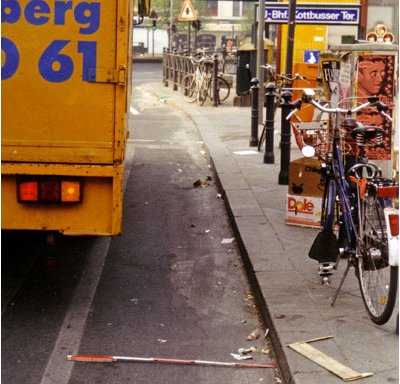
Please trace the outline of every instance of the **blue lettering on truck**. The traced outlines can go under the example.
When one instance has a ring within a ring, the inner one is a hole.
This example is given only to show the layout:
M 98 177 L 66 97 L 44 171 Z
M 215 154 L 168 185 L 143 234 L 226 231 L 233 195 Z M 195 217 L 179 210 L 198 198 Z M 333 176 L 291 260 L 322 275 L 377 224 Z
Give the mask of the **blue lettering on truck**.
M 81 35 L 90 35 L 96 33 L 100 25 L 100 2 L 93 2 L 53 1 L 53 11 L 46 0 L 32 0 L 22 6 L 20 0 L 1 0 L 1 12 L 2 24 L 14 24 L 24 18 L 27 23 L 38 27 L 52 22 L 56 26 L 66 26 L 66 14 L 71 13 Z M 53 40 L 38 56 L 38 71 L 45 80 L 51 82 L 63 82 L 68 80 L 74 72 L 74 63 L 71 57 L 61 51 L 68 45 L 73 44 L 76 51 L 82 55 L 82 81 L 93 81 L 93 77 L 89 77 L 89 69 L 96 68 L 97 42 L 88 40 L 74 42 L 67 40 Z M 1 70 L 1 79 L 6 80 L 12 77 L 18 70 L 20 59 L 20 53 L 16 44 L 6 37 L 1 37 L 1 48 L 4 54 L 4 60 Z

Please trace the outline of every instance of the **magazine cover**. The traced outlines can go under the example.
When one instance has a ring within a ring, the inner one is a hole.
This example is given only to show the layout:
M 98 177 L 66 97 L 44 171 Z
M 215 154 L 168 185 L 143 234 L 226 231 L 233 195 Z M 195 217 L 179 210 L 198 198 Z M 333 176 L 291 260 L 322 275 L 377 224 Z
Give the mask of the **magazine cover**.
M 338 105 L 340 98 L 339 89 L 340 67 L 340 57 L 336 54 L 330 53 L 321 54 L 321 77 L 324 85 L 325 91 L 328 96 L 331 103 L 331 107 L 334 107 Z

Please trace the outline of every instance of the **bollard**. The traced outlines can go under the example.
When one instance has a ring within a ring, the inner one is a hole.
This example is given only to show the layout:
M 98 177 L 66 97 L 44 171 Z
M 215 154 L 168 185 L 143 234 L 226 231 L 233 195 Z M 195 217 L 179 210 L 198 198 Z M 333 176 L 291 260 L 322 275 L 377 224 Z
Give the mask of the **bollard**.
M 165 87 L 168 87 L 168 58 L 167 53 L 168 55 L 168 49 L 164 47 L 163 50 L 163 83 Z
M 251 81 L 252 86 L 251 87 L 252 104 L 251 111 L 251 132 L 250 143 L 249 143 L 251 147 L 255 147 L 258 146 L 258 128 L 259 110 L 258 112 L 259 104 L 259 79 L 257 78 L 252 78 Z
M 274 164 L 274 134 L 275 126 L 274 128 L 275 100 L 275 94 L 276 88 L 274 83 L 268 83 L 265 88 L 266 90 L 266 109 L 265 132 L 265 144 L 264 163 L 269 164 Z
M 215 53 L 213 57 L 213 106 L 216 107 L 219 105 L 219 98 L 218 79 L 218 54 Z
M 289 175 L 290 157 L 291 135 L 291 127 L 290 122 L 286 118 L 293 108 L 293 106 L 290 101 L 291 101 L 292 93 L 289 91 L 284 91 L 281 95 L 284 101 L 281 105 L 282 110 L 281 123 L 281 141 L 280 145 L 281 149 L 281 158 L 280 171 L 278 179 L 278 184 L 285 185 L 289 185 Z
M 173 90 L 176 91 L 178 90 L 178 69 L 177 71 L 178 64 L 177 66 L 178 61 L 177 56 L 178 54 L 176 49 L 174 49 L 173 62 L 172 64 L 173 68 Z

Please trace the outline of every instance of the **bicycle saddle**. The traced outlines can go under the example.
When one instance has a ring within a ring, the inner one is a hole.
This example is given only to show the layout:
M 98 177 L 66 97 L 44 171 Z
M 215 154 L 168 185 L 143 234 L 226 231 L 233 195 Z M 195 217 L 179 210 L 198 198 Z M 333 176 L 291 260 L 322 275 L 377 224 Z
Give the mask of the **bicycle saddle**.
M 351 133 L 352 137 L 356 140 L 358 146 L 376 146 L 380 145 L 383 141 L 383 135 L 384 131 L 382 128 L 374 126 L 364 126 L 358 127 L 353 129 Z

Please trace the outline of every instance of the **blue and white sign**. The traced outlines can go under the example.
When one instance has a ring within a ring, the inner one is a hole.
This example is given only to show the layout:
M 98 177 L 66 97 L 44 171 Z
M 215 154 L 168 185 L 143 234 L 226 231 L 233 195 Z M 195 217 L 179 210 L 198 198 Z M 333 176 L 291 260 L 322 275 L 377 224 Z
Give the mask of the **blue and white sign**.
M 360 6 L 355 4 L 350 5 L 341 3 L 339 7 L 331 4 L 307 3 L 299 3 L 296 8 L 296 23 L 301 24 L 320 24 L 343 25 L 358 25 L 360 21 Z M 266 3 L 265 14 L 265 22 L 270 23 L 288 23 L 289 7 L 287 3 L 270 3 Z
M 305 50 L 303 59 L 304 63 L 313 64 L 318 64 L 319 62 L 319 57 L 320 51 L 318 50 Z

